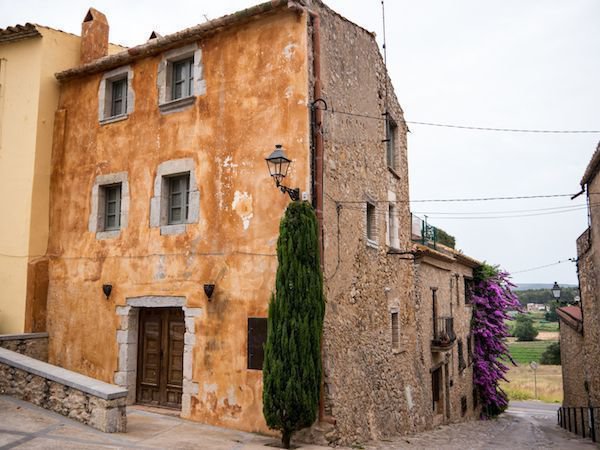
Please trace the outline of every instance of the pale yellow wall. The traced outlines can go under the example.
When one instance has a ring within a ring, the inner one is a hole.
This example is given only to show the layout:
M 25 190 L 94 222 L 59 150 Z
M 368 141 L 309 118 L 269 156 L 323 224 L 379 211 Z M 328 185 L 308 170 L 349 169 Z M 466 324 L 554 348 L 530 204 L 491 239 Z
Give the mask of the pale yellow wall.
M 79 37 L 41 27 L 37 28 L 43 36 L 0 45 L 0 59 L 2 65 L 0 103 L 0 193 L 0 269 L 0 333 L 15 333 L 24 331 L 27 288 L 27 265 L 30 259 L 45 255 L 48 238 L 49 180 L 52 143 L 53 117 L 58 103 L 59 87 L 53 73 L 76 65 L 79 58 Z
M 43 35 L 42 44 L 42 56 L 37 124 L 37 135 L 32 193 L 32 204 L 30 228 L 29 254 L 33 256 L 45 254 L 47 249 L 49 221 L 49 188 L 51 168 L 52 140 L 54 121 L 54 116 L 59 100 L 59 84 L 55 77 L 55 73 L 78 64 L 80 47 L 80 37 L 47 28 L 37 27 Z
M 0 56 L 3 66 L 3 100 L 1 117 L 0 162 L 0 208 L 2 216 L 0 223 L 0 283 L 3 287 L 0 291 L 0 333 L 23 332 L 27 281 L 27 265 L 29 254 L 29 226 L 31 215 L 31 194 L 33 181 L 38 107 L 38 98 L 40 81 L 41 51 L 42 46 L 40 38 L 33 38 L 0 46 Z

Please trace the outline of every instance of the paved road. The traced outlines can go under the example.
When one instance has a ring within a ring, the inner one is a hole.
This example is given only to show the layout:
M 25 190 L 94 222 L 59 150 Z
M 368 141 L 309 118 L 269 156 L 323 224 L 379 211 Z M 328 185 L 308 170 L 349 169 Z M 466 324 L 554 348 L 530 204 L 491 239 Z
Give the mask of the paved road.
M 262 450 L 273 448 L 265 446 L 277 442 L 273 438 L 200 424 L 135 408 L 128 408 L 128 434 L 105 434 L 58 415 L 10 397 L 0 396 L 0 450 L 13 449 L 59 449 L 63 450 L 112 449 L 151 449 Z M 514 402 L 506 414 L 496 420 L 471 422 L 441 427 L 435 430 L 415 436 L 368 444 L 363 447 L 370 450 L 425 449 L 455 449 L 459 450 L 476 449 L 531 449 L 598 449 L 589 441 L 580 439 L 556 426 L 556 406 L 535 402 Z M 303 445 L 301 450 L 328 450 L 324 447 Z
M 366 447 L 370 450 L 425 449 L 446 449 L 450 450 L 525 449 L 531 450 L 554 449 L 568 450 L 583 449 L 599 449 L 589 440 L 584 440 L 558 427 L 556 411 L 559 405 L 537 402 L 511 402 L 509 409 L 499 418 L 495 420 L 471 422 L 441 427 L 429 433 L 423 433 L 416 436 L 393 440 L 388 442 L 374 444 Z

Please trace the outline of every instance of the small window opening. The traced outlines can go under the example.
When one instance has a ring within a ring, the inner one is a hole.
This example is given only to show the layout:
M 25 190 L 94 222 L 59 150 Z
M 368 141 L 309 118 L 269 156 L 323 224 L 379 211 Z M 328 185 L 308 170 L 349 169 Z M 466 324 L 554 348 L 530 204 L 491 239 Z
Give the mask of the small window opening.
M 376 240 L 376 208 L 374 204 L 367 202 L 367 236 L 368 240 L 375 242 Z

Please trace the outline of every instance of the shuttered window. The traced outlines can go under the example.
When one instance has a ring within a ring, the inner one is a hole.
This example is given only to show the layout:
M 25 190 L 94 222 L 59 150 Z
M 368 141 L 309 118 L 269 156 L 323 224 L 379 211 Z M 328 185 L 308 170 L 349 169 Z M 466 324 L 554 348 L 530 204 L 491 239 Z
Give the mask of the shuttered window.
M 172 63 L 172 100 L 191 96 L 193 93 L 193 58 L 189 58 Z
M 398 312 L 392 312 L 391 315 L 392 337 L 392 349 L 397 350 L 399 346 L 399 316 Z
M 189 195 L 190 175 L 189 174 L 174 176 L 168 178 L 169 192 L 168 219 L 168 224 L 179 224 L 187 222 L 189 205 Z
M 386 122 L 386 158 L 388 167 L 393 170 L 397 170 L 397 151 L 396 147 L 397 135 L 397 126 L 393 119 L 388 115 Z
M 262 370 L 264 357 L 264 344 L 266 343 L 267 333 L 267 318 L 248 318 L 248 369 Z
M 118 116 L 126 113 L 127 107 L 127 78 L 123 78 L 112 82 L 111 91 L 112 94 L 111 99 L 111 117 Z
M 119 184 L 104 186 L 102 188 L 104 192 L 105 205 L 104 206 L 104 231 L 117 230 L 120 228 L 121 202 L 121 184 Z
M 376 222 L 376 208 L 373 203 L 367 202 L 366 208 L 366 212 L 367 216 L 366 217 L 367 239 L 371 241 L 375 242 L 377 237 Z

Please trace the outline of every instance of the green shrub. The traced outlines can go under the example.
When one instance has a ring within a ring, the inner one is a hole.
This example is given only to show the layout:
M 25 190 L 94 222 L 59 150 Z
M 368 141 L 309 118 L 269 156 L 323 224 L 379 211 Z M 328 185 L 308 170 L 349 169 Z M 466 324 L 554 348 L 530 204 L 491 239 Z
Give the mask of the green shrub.
M 561 365 L 560 342 L 554 342 L 550 344 L 542 354 L 540 359 L 540 363 L 546 365 Z
M 513 330 L 513 334 L 517 339 L 519 341 L 533 341 L 538 334 L 538 332 L 535 328 L 533 324 L 533 320 L 525 315 L 518 315 L 516 318 L 516 322 Z

